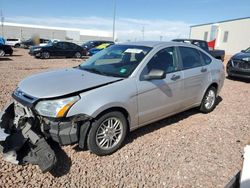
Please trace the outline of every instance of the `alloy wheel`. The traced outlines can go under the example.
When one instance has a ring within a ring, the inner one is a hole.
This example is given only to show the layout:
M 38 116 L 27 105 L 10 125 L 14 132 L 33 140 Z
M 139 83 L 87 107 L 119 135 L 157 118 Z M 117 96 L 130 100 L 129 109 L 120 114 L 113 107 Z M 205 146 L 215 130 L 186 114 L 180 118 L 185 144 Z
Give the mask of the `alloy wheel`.
M 103 121 L 97 130 L 96 135 L 96 143 L 98 146 L 99 147 L 104 150 L 108 150 L 116 146 L 120 141 L 122 137 L 123 132 L 122 123 L 119 119 L 115 117 L 111 117 Z

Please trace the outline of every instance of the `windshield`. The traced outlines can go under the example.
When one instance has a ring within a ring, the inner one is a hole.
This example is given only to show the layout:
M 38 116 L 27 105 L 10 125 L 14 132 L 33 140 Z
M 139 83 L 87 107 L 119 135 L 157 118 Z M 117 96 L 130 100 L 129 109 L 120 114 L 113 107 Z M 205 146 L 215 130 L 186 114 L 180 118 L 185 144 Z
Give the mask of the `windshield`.
M 143 46 L 127 45 L 115 45 L 101 51 L 86 61 L 82 63 L 79 67 L 84 70 L 95 73 L 109 76 L 122 77 L 127 77 L 132 74 L 132 73 L 139 64 L 152 48 Z
M 246 53 L 250 53 L 250 46 L 249 48 L 245 50 Z

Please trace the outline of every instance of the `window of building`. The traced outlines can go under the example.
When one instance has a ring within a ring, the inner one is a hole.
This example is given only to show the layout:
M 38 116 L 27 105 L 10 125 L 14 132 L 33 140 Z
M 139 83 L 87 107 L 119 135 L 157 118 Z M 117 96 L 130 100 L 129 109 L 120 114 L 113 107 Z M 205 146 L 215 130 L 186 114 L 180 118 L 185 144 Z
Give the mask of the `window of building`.
M 228 42 L 228 37 L 229 33 L 230 32 L 226 31 L 224 33 L 223 41 L 224 43 Z
M 208 37 L 208 32 L 204 32 L 204 40 L 207 41 Z

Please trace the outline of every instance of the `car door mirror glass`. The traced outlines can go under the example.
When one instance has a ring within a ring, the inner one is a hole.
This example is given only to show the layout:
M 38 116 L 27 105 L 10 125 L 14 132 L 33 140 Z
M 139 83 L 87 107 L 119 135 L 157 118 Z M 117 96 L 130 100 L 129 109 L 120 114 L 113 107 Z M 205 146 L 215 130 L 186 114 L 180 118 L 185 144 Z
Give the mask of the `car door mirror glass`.
M 241 50 L 242 54 L 243 53 L 247 52 L 245 50 Z
M 164 70 L 156 69 L 154 69 L 150 70 L 150 72 L 146 75 L 144 75 L 144 79 L 147 80 L 149 80 L 162 79 L 166 78 L 166 74 Z

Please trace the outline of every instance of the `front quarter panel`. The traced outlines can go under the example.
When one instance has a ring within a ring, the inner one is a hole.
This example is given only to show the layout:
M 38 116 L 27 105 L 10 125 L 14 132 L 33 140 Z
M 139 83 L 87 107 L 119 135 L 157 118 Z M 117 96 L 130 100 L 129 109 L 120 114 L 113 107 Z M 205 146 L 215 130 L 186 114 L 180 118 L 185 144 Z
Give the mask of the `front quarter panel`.
M 68 117 L 80 114 L 84 114 L 95 118 L 102 112 L 108 109 L 115 107 L 119 107 L 123 108 L 127 111 L 129 115 L 130 127 L 132 130 L 138 124 L 137 105 L 137 90 L 134 78 L 127 78 L 127 79 L 94 89 L 80 94 L 81 99 L 76 103 L 72 106 L 67 115 Z

